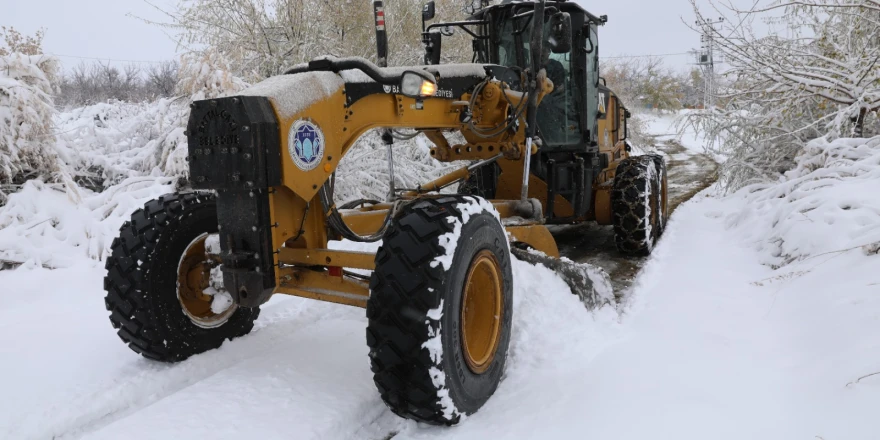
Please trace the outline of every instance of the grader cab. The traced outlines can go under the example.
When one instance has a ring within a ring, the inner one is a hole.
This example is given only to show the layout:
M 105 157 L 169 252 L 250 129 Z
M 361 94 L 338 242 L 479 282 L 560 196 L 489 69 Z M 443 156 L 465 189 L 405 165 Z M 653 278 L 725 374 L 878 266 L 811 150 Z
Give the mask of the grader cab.
M 106 303 L 113 326 L 128 347 L 150 359 L 172 362 L 209 350 L 251 331 L 261 305 L 278 293 L 366 308 L 366 335 L 374 381 L 385 403 L 398 415 L 428 423 L 453 425 L 479 409 L 493 394 L 504 370 L 513 313 L 512 257 L 554 268 L 590 309 L 613 301 L 609 280 L 600 269 L 562 259 L 548 225 L 594 221 L 613 225 L 620 250 L 635 254 L 648 254 L 666 222 L 665 168 L 660 157 L 630 157 L 626 136 L 626 110 L 607 88 L 600 86 L 597 29 L 606 21 L 567 1 L 511 2 L 478 9 L 468 21 L 434 23 L 425 27 L 426 62 L 441 60 L 443 35 L 455 27 L 473 36 L 474 63 L 384 68 L 360 58 L 320 58 L 259 83 L 236 96 L 193 102 L 188 130 L 191 191 L 171 194 L 149 202 L 122 227 L 107 263 Z M 434 181 L 410 188 L 393 188 L 386 202 L 353 201 L 337 207 L 333 189 L 339 164 L 359 138 L 370 130 L 382 130 L 390 153 L 409 144 L 391 140 L 421 132 L 433 143 L 431 155 L 439 161 L 468 161 L 468 165 Z M 376 253 L 331 249 L 330 240 L 381 243 Z M 433 19 L 432 3 L 423 18 Z

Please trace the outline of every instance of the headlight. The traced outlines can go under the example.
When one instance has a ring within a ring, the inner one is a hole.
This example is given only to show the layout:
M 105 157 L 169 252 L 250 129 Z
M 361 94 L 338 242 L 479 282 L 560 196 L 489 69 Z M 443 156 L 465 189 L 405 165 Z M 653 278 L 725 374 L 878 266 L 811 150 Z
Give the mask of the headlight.
M 426 72 L 408 71 L 403 74 L 401 81 L 401 93 L 406 96 L 413 98 L 424 98 L 434 96 L 437 89 L 436 83 L 433 77 Z

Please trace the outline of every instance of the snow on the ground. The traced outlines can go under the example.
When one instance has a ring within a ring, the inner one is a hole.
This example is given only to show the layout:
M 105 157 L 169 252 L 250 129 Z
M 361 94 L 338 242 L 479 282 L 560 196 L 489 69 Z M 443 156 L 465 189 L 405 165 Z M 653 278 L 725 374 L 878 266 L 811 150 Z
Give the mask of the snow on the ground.
M 873 409 L 880 405 L 880 376 L 856 379 L 880 370 L 880 324 L 879 256 L 861 250 L 803 264 L 805 271 L 788 265 L 783 274 L 761 263 L 762 252 L 745 239 L 750 228 L 771 227 L 771 218 L 759 217 L 730 229 L 726 224 L 749 204 L 745 198 L 716 198 L 709 189 L 674 213 L 667 231 L 637 283 L 631 308 L 620 318 L 611 308 L 589 314 L 556 276 L 543 268 L 515 262 L 515 318 L 509 366 L 498 392 L 481 411 L 456 428 L 427 427 L 398 419 L 384 408 L 372 384 L 364 336 L 366 321 L 362 310 L 292 298 L 277 298 L 265 306 L 255 333 L 176 365 L 157 364 L 137 357 L 118 341 L 105 316 L 100 288 L 103 271 L 96 262 L 54 271 L 37 268 L 0 272 L 0 283 L 16 294 L 0 307 L 0 333 L 4 371 L 0 384 L 7 398 L 0 401 L 0 438 L 202 438 L 383 438 L 396 431 L 395 439 L 571 438 L 782 439 L 814 438 L 869 439 L 877 432 Z
M 365 339 L 366 320 L 363 310 L 294 298 L 276 298 L 266 305 L 253 334 L 176 365 L 159 364 L 138 357 L 119 341 L 107 320 L 101 288 L 102 269 L 99 264 L 86 261 L 79 266 L 51 271 L 39 268 L 0 272 L 0 283 L 18 294 L 0 307 L 0 331 L 4 339 L 0 353 L 5 361 L 0 386 L 7 398 L 0 400 L 0 438 L 50 438 L 56 436 L 104 438 L 356 438 L 358 430 L 369 430 L 371 421 L 382 420 L 379 431 L 406 429 L 410 424 L 389 415 L 372 383 Z M 527 386 L 535 369 L 550 374 L 556 369 L 578 366 L 585 356 L 594 355 L 617 338 L 617 314 L 610 308 L 591 316 L 553 272 L 515 261 L 516 321 L 507 377 L 499 395 L 518 400 L 520 386 Z

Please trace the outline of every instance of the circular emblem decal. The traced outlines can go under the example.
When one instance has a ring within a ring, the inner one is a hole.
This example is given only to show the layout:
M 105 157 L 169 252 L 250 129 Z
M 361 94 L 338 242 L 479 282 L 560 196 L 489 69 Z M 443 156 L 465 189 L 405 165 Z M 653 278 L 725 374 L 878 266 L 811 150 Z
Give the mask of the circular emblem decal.
M 289 140 L 288 151 L 295 165 L 304 171 L 309 171 L 316 168 L 321 162 L 323 158 L 325 146 L 323 133 L 318 126 L 307 120 L 298 120 L 291 127 L 288 138 Z

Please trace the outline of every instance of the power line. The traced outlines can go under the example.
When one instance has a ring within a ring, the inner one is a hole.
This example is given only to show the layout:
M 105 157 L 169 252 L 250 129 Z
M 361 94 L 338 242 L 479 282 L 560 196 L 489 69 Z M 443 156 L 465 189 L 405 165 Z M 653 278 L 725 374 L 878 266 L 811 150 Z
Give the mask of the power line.
M 122 62 L 137 63 L 160 64 L 168 61 L 144 60 L 119 59 L 104 57 L 92 57 L 68 55 L 53 53 L 46 53 L 49 55 L 65 58 L 84 59 L 88 60 L 107 61 Z M 690 52 L 682 52 L 680 53 L 650 54 L 638 55 L 603 56 L 599 59 L 622 59 L 645 58 L 657 58 L 686 55 L 690 55 Z
M 600 59 L 618 59 L 641 58 L 660 58 L 665 57 L 685 55 L 689 55 L 691 52 L 684 52 L 680 53 L 655 54 L 639 55 L 627 55 L 604 57 L 600 56 Z
M 127 62 L 132 63 L 142 63 L 157 64 L 161 64 L 168 61 L 161 61 L 139 60 L 120 59 L 108 58 L 89 57 L 81 56 L 67 55 L 52 53 L 47 54 L 58 57 L 69 58 L 103 61 Z

